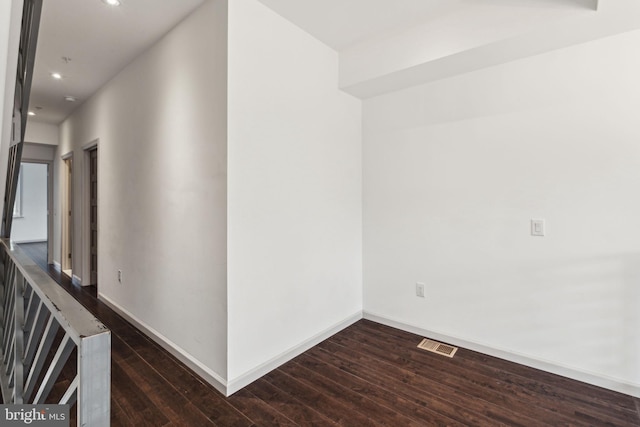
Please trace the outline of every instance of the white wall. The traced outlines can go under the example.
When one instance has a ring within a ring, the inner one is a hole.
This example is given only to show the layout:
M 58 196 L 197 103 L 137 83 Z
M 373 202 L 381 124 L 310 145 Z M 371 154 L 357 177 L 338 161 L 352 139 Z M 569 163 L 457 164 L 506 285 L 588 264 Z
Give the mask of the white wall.
M 20 217 L 14 217 L 12 228 L 11 240 L 17 243 L 32 242 L 40 242 L 47 241 L 47 165 L 35 163 L 21 163 L 22 195 L 22 211 Z
M 575 376 L 610 381 L 626 391 L 640 393 L 640 200 L 637 188 L 640 181 L 640 129 L 637 116 L 640 109 L 640 56 L 630 54 L 640 47 L 639 30 L 373 98 L 364 102 L 364 311 L 386 319 L 551 364 Z M 545 218 L 548 230 L 546 238 L 529 236 L 529 219 Z M 426 299 L 415 297 L 415 282 L 426 282 Z
M 12 116 L 13 112 L 15 83 L 22 11 L 22 1 L 18 0 L 0 1 L 0 200 L 4 200 L 9 148 L 11 143 Z
M 285 358 L 322 336 L 362 316 L 361 210 L 361 102 L 338 90 L 338 55 L 254 0 L 233 1 L 228 17 L 226 2 L 210 1 L 127 68 L 62 124 L 56 162 L 61 175 L 60 156 L 73 152 L 74 162 L 75 223 L 82 214 L 84 155 L 82 147 L 97 139 L 99 150 L 99 293 L 101 298 L 202 369 L 198 371 L 228 392 L 255 378 L 257 371 L 275 367 L 274 358 Z M 77 224 L 74 230 L 74 260 L 82 249 L 81 230 Z M 73 275 L 86 276 L 81 265 L 74 261 Z M 123 270 L 124 284 L 118 284 L 116 270 Z M 227 18 L 231 21 L 227 46 Z
M 56 150 L 56 146 L 46 144 L 42 144 L 25 142 L 23 145 L 22 157 L 23 161 L 27 160 L 48 161 L 53 161 L 55 157 Z
M 470 1 L 452 1 L 442 5 L 432 13 L 430 19 L 416 23 L 416 25 L 389 32 L 353 45 L 340 52 L 340 86 L 346 88 L 353 85 L 388 74 L 452 56 L 501 41 L 561 23 L 565 27 L 574 19 L 594 16 L 593 7 L 563 2 L 556 4 L 547 3 L 542 7 L 531 5 L 524 5 L 520 2 L 504 3 Z
M 28 120 L 26 128 L 25 141 L 34 143 L 52 145 L 58 145 L 59 141 L 59 127 L 56 125 L 36 122 L 32 120 Z
M 321 334 L 361 313 L 361 102 L 338 90 L 338 54 L 255 0 L 235 0 L 229 4 L 229 132 L 228 236 L 229 379 L 232 390 L 252 379 L 266 366 L 272 368 L 280 356 Z
M 547 52 L 634 30 L 640 29 L 640 3 L 635 0 L 619 0 L 608 2 L 596 12 L 594 1 L 519 2 L 480 2 L 472 0 L 446 2 L 430 21 L 355 44 L 340 53 L 340 85 L 342 89 L 358 97 L 367 98 L 458 75 L 541 54 Z
M 6 176 L 7 162 L 11 128 L 6 125 L 11 122 L 10 107 L 12 104 L 5 99 L 6 77 L 7 79 L 8 65 L 9 45 L 11 21 L 11 2 L 0 2 L 0 101 L 0 132 L 0 171 L 0 200 L 4 200 L 4 195 Z M 5 106 L 7 110 L 5 113 Z
M 89 278 L 79 262 L 83 243 L 80 217 L 83 212 L 83 179 L 85 156 L 82 147 L 98 139 L 99 245 L 98 291 L 101 297 L 173 349 L 201 368 L 199 373 L 222 384 L 226 377 L 226 303 L 226 108 L 227 24 L 226 1 L 213 0 L 207 2 L 150 49 L 127 67 L 61 125 L 61 136 L 57 156 L 57 170 L 61 171 L 60 156 L 72 151 L 74 159 L 74 255 L 73 273 L 84 280 Z M 123 283 L 118 283 L 116 270 L 123 270 Z M 56 206 L 59 221 L 59 202 Z

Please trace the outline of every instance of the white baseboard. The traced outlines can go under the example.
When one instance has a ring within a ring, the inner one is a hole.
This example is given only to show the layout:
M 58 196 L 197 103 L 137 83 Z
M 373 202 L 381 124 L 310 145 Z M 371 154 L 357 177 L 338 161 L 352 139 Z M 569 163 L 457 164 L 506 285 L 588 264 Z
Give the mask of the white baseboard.
M 74 274 L 72 276 L 72 284 L 79 286 L 82 286 L 82 279 L 78 276 Z
M 54 260 L 53 261 L 53 266 L 56 270 L 60 272 L 62 271 L 61 268 L 61 264 L 58 262 Z
M 306 351 L 326 339 L 356 322 L 362 318 L 362 312 L 359 311 L 340 322 L 319 333 L 300 344 L 288 350 L 231 381 L 226 381 L 219 375 L 211 370 L 157 331 L 150 327 L 109 298 L 98 292 L 98 298 L 117 313 L 143 332 L 150 338 L 195 372 L 224 395 L 229 396 L 285 363 Z
M 34 239 L 32 240 L 12 240 L 12 243 L 15 244 L 20 244 L 39 243 L 46 243 L 47 241 L 47 239 Z
M 227 382 L 220 376 L 208 368 L 174 343 L 154 329 L 150 327 L 109 298 L 98 292 L 98 299 L 103 302 L 117 313 L 143 332 L 150 338 L 196 373 L 220 392 L 226 395 L 227 391 Z
M 294 347 L 234 379 L 229 381 L 227 387 L 227 396 L 231 395 L 285 363 L 308 350 L 321 342 L 356 322 L 362 319 L 362 312 L 360 311 L 352 315 Z
M 365 311 L 363 317 L 368 320 L 425 337 L 433 339 L 478 352 L 562 376 L 579 381 L 640 398 L 640 385 L 607 376 L 580 370 L 548 361 L 513 352 L 495 348 L 467 340 L 425 329 L 370 312 Z

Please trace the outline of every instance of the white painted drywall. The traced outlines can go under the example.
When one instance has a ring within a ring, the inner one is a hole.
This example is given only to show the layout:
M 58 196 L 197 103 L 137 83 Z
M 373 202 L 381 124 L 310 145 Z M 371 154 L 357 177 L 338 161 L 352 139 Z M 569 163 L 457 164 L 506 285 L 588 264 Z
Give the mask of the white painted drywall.
M 40 242 L 47 241 L 47 165 L 35 163 L 21 163 L 22 197 L 22 205 L 21 216 L 13 219 L 11 239 L 15 243 L 34 242 Z
M 229 3 L 229 127 L 228 238 L 229 382 L 242 381 L 255 369 L 361 311 L 361 102 L 338 90 L 338 54 L 319 42 L 256 0 L 235 0 Z
M 406 28 L 382 34 L 349 47 L 340 52 L 341 65 L 340 84 L 345 87 L 383 75 L 413 67 L 427 62 L 434 61 L 536 30 L 539 27 L 548 27 L 553 24 L 581 17 L 594 15 L 593 9 L 573 4 L 559 3 L 555 6 L 546 2 L 543 7 L 523 6 L 521 2 L 495 4 L 490 2 L 472 1 L 452 1 L 442 6 L 427 19 Z
M 59 141 L 59 126 L 45 123 L 40 123 L 32 120 L 28 120 L 26 128 L 25 141 L 34 143 L 52 145 L 58 145 Z
M 83 197 L 84 146 L 99 138 L 98 180 L 99 206 L 99 256 L 98 289 L 100 294 L 202 367 L 212 377 L 224 383 L 226 376 L 227 297 L 226 292 L 226 136 L 227 20 L 226 1 L 213 0 L 205 3 L 144 54 L 139 57 L 61 124 L 61 136 L 56 161 L 59 180 L 61 176 L 60 156 L 73 151 L 74 159 L 74 274 L 86 280 L 87 272 L 82 271 L 80 251 L 84 250 L 81 237 Z M 123 271 L 123 283 L 117 281 L 117 270 Z M 56 205 L 58 222 L 61 215 Z
M 0 1 L 0 200 L 4 200 L 9 148 L 11 143 L 12 117 L 13 112 L 15 83 L 22 11 L 22 1 L 18 0 Z
M 497 5 L 493 2 L 466 0 L 464 6 L 452 1 L 429 21 L 356 44 L 340 52 L 340 86 L 346 91 L 363 99 L 465 73 L 626 32 L 640 29 L 640 3 L 635 0 L 617 0 L 612 6 L 596 12 L 594 2 L 531 2 L 527 4 L 520 2 L 501 2 Z
M 41 144 L 25 142 L 23 146 L 22 157 L 23 161 L 27 160 L 48 161 L 53 161 L 55 157 L 56 150 L 56 146 L 45 144 Z
M 363 118 L 364 218 L 364 310 L 382 317 L 501 350 L 637 387 L 640 383 L 640 202 L 637 189 L 640 178 L 640 128 L 637 123 L 640 106 L 640 56 L 631 54 L 640 48 L 639 30 L 373 98 L 364 102 Z M 531 237 L 529 220 L 533 218 L 546 219 L 547 237 Z M 415 297 L 415 282 L 426 283 L 426 299 Z
M 5 113 L 5 105 L 9 111 L 11 105 L 5 98 L 6 77 L 7 75 L 9 47 L 9 35 L 11 12 L 11 2 L 0 2 L 0 101 L 0 130 L 2 133 L 0 135 L 0 200 L 4 200 L 4 195 L 6 176 L 8 152 L 10 144 L 10 127 L 7 128 L 6 123 L 11 120 L 11 115 Z

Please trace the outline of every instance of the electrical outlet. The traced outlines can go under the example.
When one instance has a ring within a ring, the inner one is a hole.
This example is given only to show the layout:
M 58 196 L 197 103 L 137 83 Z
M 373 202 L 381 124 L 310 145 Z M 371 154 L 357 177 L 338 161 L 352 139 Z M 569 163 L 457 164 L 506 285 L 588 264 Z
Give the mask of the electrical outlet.
M 117 273 L 118 282 L 121 283 L 122 283 L 122 270 L 118 270 Z
M 416 296 L 419 297 L 424 298 L 425 296 L 425 284 L 423 283 L 418 282 L 417 284 L 416 282 Z

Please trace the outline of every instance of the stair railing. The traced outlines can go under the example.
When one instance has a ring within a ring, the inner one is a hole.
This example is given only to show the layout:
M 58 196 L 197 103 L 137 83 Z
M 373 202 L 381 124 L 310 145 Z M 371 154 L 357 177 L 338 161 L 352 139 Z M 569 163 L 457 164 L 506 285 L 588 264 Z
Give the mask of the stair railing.
M 17 247 L 11 245 L 7 239 L 0 239 L 0 384 L 4 404 L 76 404 L 78 426 L 110 426 L 111 333 L 106 327 L 51 278 Z

